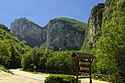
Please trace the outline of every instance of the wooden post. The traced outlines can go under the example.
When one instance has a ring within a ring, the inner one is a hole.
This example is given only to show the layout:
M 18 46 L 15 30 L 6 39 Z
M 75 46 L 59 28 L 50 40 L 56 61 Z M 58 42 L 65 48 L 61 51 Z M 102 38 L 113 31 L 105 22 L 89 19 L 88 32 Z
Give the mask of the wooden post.
M 76 83 L 78 83 L 78 64 L 76 64 Z
M 75 70 L 76 78 L 75 83 L 78 83 L 78 78 L 79 66 L 79 62 L 78 57 L 75 56 L 74 58 L 75 62 Z
M 78 79 L 79 67 L 79 61 L 77 56 L 76 63 L 76 83 L 78 83 Z
M 90 75 L 90 82 L 88 83 L 92 83 L 92 79 L 91 72 L 91 63 L 93 62 L 90 62 L 90 71 L 89 69 Z

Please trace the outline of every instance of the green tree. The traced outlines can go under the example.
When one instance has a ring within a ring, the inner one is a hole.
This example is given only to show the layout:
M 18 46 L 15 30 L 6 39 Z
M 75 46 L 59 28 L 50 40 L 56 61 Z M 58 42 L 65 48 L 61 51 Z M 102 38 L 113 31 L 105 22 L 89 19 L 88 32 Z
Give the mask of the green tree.
M 6 66 L 8 66 L 8 64 L 11 64 L 9 63 L 11 54 L 9 45 L 4 42 L 0 40 L 0 64 Z
M 106 18 L 103 19 L 102 30 L 102 35 L 98 41 L 97 40 L 96 46 L 97 46 L 95 50 L 95 53 L 97 57 L 97 62 L 96 64 L 98 72 L 106 74 L 110 74 L 124 76 L 125 74 L 125 50 L 124 52 L 125 48 L 125 15 L 124 17 L 125 13 L 124 6 L 125 1 L 124 0 L 120 0 L 118 4 L 117 1 L 115 1 L 112 3 L 116 6 L 112 6 L 112 11 L 110 11 L 110 16 L 110 20 L 106 20 Z M 109 14 L 109 11 L 107 11 L 108 12 Z M 94 49 L 93 50 L 94 52 Z

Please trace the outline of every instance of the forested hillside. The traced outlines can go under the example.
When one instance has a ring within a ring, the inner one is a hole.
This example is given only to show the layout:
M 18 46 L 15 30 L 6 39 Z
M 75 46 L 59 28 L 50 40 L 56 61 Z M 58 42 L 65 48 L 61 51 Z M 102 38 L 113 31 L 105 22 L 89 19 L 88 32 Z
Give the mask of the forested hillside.
M 1 24 L 0 25 L 0 65 L 3 65 L 7 68 L 14 68 L 21 67 L 21 56 L 25 53 L 27 53 L 25 52 L 31 48 L 26 46 L 21 42 L 14 36 L 10 33 L 6 26 L 5 26 Z
M 101 25 L 98 31 L 98 27 L 96 27 L 96 32 L 93 37 L 92 35 L 89 40 L 92 38 L 97 38 L 96 41 L 92 42 L 91 41 L 88 45 L 87 42 L 88 40 L 85 40 L 82 50 L 85 52 L 88 52 L 95 54 L 96 58 L 95 62 L 94 63 L 94 71 L 101 74 L 111 75 L 115 76 L 111 78 L 114 79 L 114 83 L 124 83 L 125 71 L 125 0 L 106 0 L 105 4 L 104 2 L 104 7 L 100 8 L 101 12 L 102 10 L 102 15 L 100 15 L 100 19 L 101 17 L 102 19 L 101 23 L 96 23 L 96 25 Z M 99 4 L 93 8 L 92 12 L 90 13 L 94 14 L 93 10 L 94 11 L 98 11 L 99 12 L 97 7 L 100 7 L 100 4 Z M 86 32 L 95 32 L 95 28 L 88 27 L 88 31 Z M 96 22 L 99 14 L 101 13 L 95 13 L 95 17 L 92 18 L 97 19 L 93 22 Z M 88 39 L 89 35 L 91 35 L 91 33 L 87 33 L 86 35 L 86 39 Z M 91 44 L 91 48 L 88 49 L 91 49 L 87 51 L 86 48 L 86 47 L 90 47 Z M 89 23 L 91 22 L 91 14 L 90 16 Z M 96 34 L 99 37 L 95 37 Z M 90 24 L 87 26 L 91 26 Z M 87 45 L 89 46 L 86 46 Z

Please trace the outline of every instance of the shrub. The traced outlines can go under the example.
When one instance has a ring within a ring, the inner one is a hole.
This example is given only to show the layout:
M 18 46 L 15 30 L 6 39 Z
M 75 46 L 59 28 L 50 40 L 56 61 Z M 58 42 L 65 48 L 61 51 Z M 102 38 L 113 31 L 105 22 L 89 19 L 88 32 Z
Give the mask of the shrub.
M 62 75 L 56 74 L 58 75 L 50 75 L 50 76 L 46 78 L 45 83 L 75 83 L 75 79 L 74 76 L 68 75 Z

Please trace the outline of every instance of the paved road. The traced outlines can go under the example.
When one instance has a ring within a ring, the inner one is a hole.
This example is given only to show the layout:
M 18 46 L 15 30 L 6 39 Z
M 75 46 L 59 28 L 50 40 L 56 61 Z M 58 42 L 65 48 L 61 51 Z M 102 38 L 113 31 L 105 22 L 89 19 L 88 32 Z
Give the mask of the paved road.
M 30 79 L 37 80 L 38 82 L 39 83 L 44 83 L 44 79 L 45 80 L 48 75 L 49 77 L 49 74 L 35 74 L 27 72 L 21 71 L 18 69 L 13 69 L 9 70 L 11 71 L 16 75 L 22 76 Z M 33 81 L 32 83 L 34 83 Z

